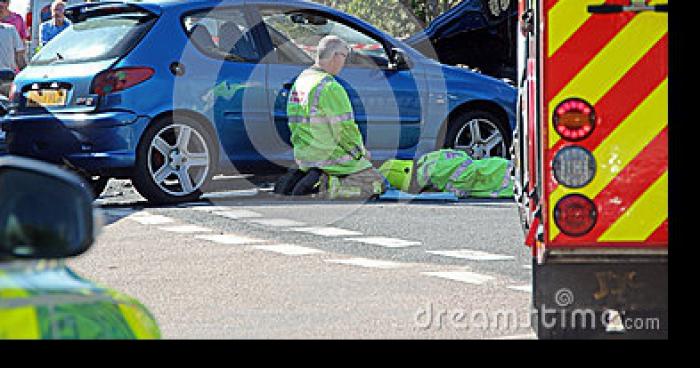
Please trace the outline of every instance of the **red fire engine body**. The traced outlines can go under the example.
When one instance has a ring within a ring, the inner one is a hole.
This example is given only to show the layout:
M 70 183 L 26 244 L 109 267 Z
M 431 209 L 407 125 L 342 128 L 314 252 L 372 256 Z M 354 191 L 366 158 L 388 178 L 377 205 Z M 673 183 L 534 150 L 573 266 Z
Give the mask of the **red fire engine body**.
M 514 133 L 515 191 L 527 245 L 533 249 L 533 325 L 540 338 L 570 337 L 667 337 L 668 269 L 668 15 L 666 1 L 594 0 L 519 0 L 521 69 L 518 127 Z

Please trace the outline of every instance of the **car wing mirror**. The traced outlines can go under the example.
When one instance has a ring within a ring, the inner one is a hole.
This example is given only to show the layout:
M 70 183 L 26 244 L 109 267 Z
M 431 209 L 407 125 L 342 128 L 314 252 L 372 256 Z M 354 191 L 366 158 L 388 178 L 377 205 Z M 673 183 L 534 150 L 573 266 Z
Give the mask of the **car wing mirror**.
M 18 258 L 41 259 L 64 258 L 78 255 L 86 251 L 93 243 L 97 226 L 94 220 L 92 197 L 85 182 L 76 175 L 58 167 L 31 159 L 10 156 L 0 157 L 0 258 Z
M 411 68 L 410 61 L 407 55 L 403 49 L 397 48 L 392 48 L 389 62 L 388 67 L 391 70 L 405 70 Z

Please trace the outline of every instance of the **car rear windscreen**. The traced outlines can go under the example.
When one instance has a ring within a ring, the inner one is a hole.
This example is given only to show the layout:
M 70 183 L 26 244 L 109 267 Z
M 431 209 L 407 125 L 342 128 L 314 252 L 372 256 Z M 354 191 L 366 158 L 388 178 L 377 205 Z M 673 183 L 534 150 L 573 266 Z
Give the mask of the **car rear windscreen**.
M 156 20 L 156 16 L 146 11 L 130 11 L 104 14 L 100 13 L 89 14 L 76 21 L 44 46 L 32 59 L 30 65 L 41 65 L 95 61 L 120 57 L 126 54 L 148 31 Z

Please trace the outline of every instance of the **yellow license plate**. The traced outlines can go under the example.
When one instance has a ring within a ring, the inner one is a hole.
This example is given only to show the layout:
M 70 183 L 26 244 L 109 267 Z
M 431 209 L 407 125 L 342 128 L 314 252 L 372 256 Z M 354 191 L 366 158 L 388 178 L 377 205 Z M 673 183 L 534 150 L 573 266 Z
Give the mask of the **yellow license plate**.
M 46 90 L 29 91 L 27 97 L 27 107 L 53 106 L 64 106 L 66 103 L 67 89 L 44 89 Z

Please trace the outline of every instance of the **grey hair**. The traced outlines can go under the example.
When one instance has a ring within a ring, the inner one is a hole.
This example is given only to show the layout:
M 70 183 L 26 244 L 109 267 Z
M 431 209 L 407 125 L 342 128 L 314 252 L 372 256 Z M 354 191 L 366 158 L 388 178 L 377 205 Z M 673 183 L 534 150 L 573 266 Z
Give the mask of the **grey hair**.
M 51 3 L 50 7 L 52 11 L 56 6 L 60 4 L 64 5 L 64 7 L 67 6 L 67 5 L 64 0 L 55 0 Z
M 342 39 L 334 35 L 329 35 L 324 37 L 320 40 L 317 48 L 317 52 L 316 61 L 323 60 L 327 60 L 331 58 L 336 52 L 349 51 L 349 48 L 346 42 Z

